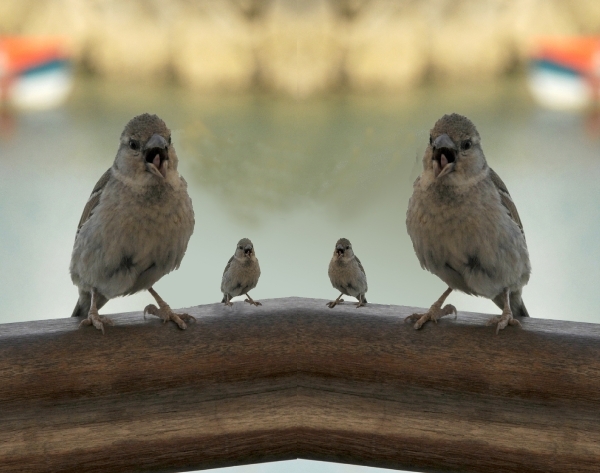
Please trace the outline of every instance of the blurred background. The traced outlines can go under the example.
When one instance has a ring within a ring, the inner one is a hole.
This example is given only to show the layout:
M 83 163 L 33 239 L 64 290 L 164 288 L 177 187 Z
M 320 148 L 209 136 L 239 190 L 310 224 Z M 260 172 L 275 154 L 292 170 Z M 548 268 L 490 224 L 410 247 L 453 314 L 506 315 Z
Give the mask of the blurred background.
M 261 281 L 251 295 L 256 299 L 296 296 L 332 299 L 338 296 L 326 274 L 336 239 L 349 237 L 369 276 L 369 302 L 429 307 L 446 288 L 440 280 L 420 268 L 405 229 L 405 213 L 432 125 L 446 112 L 468 115 L 478 127 L 488 161 L 508 186 L 524 223 L 533 271 L 523 296 L 531 316 L 600 323 L 600 237 L 600 115 L 598 105 L 600 77 L 600 3 L 596 0 L 302 0 L 1 0 L 0 15 L 0 323 L 70 316 L 78 295 L 67 273 L 75 231 L 87 198 L 99 177 L 112 164 L 122 129 L 130 118 L 144 112 L 158 113 L 170 127 L 196 212 L 196 227 L 181 268 L 160 280 L 155 289 L 175 308 L 220 302 L 220 276 L 240 237 L 252 238 L 262 269 Z M 299 461 L 222 469 L 232 473 L 282 472 L 363 473 L 376 469 Z M 141 311 L 152 300 L 147 292 L 109 302 L 101 312 Z M 491 301 L 453 293 L 448 300 L 462 311 L 499 312 Z

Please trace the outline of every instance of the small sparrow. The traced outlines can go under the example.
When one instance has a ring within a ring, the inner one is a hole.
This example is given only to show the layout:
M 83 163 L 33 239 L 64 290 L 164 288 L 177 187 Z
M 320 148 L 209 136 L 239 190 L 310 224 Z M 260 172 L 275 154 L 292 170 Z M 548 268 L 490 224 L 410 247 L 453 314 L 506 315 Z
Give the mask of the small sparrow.
M 488 325 L 496 324 L 496 333 L 510 325 L 521 325 L 513 316 L 525 317 L 529 315 L 521 297 L 522 288 L 529 280 L 531 269 L 523 227 L 515 205 L 503 181 L 488 165 L 482 149 L 480 135 L 472 122 L 464 116 L 453 114 L 439 118 L 430 134 L 430 140 L 423 159 L 423 171 L 414 184 L 413 194 L 409 202 L 406 222 L 408 231 L 421 266 L 441 278 L 449 287 L 425 314 L 412 314 L 407 319 L 418 329 L 429 320 L 436 321 L 445 315 L 458 313 L 453 305 L 442 306 L 448 295 L 455 289 L 468 294 L 489 298 L 503 311 L 501 316 L 490 319 Z
M 224 295 L 221 302 L 229 306 L 233 305 L 231 299 L 236 296 L 245 295 L 247 298 L 245 302 L 258 306 L 263 304 L 254 300 L 248 295 L 249 291 L 256 287 L 260 276 L 260 269 L 258 260 L 255 255 L 253 244 L 248 238 L 243 238 L 238 243 L 234 254 L 229 260 L 225 268 L 222 278 L 221 287 L 221 291 Z
M 148 289 L 160 307 L 150 304 L 143 311 L 159 317 L 165 322 L 172 320 L 183 330 L 187 323 L 195 318 L 187 314 L 175 314 L 152 287 L 161 277 L 179 267 L 194 229 L 194 215 L 191 200 L 187 192 L 187 184 L 177 171 L 178 159 L 171 141 L 171 132 L 157 115 L 144 114 L 135 117 L 127 124 L 121 135 L 119 148 L 113 164 L 103 175 L 94 188 L 83 211 L 76 234 L 70 265 L 71 280 L 79 289 L 79 297 L 72 316 L 87 316 L 79 326 L 92 325 L 104 334 L 104 324 L 113 325 L 112 319 L 98 314 L 98 310 L 110 299 Z
M 337 242 L 329 265 L 328 274 L 333 287 L 341 292 L 337 299 L 326 304 L 328 307 L 333 308 L 339 303 L 343 303 L 342 295 L 346 295 L 354 297 L 358 299 L 357 308 L 365 305 L 367 302 L 365 295 L 368 289 L 366 274 L 360 261 L 353 251 L 351 242 L 344 238 L 340 238 Z

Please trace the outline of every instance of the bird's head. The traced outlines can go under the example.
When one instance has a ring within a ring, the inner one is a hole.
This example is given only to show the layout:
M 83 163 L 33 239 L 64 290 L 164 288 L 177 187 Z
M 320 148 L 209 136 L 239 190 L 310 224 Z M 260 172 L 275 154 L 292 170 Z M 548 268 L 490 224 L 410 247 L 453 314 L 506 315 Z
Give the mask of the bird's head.
M 253 244 L 250 239 L 246 238 L 242 238 L 238 243 L 236 249 L 235 255 L 238 259 L 247 258 L 251 258 L 255 256 Z
M 151 115 L 146 113 L 135 117 L 125 126 L 120 138 L 120 145 L 115 162 L 118 169 L 125 174 L 132 178 L 145 178 L 146 181 L 163 182 L 172 172 L 177 170 L 178 159 L 171 141 L 171 133 L 164 121 L 156 115 Z
M 336 243 L 333 255 L 338 259 L 351 259 L 354 255 L 352 245 L 348 239 L 344 238 L 340 238 Z
M 480 143 L 480 136 L 474 124 L 466 117 L 454 113 L 449 115 L 445 115 L 436 122 L 430 133 L 429 143 L 423 160 L 424 170 L 431 169 L 437 182 L 444 182 L 449 179 L 454 181 L 473 176 L 479 174 L 487 165 Z

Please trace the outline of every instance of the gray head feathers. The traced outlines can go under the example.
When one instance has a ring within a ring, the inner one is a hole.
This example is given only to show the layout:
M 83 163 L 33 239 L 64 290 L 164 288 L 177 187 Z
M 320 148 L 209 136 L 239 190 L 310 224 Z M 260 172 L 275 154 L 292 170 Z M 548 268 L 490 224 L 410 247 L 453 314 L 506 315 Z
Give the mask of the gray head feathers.
M 349 246 L 350 247 L 352 246 L 349 240 L 345 238 L 340 238 L 336 243 L 336 247 L 339 245 L 345 247 Z
M 250 239 L 246 238 L 242 238 L 238 243 L 237 246 L 243 248 L 249 247 L 253 247 L 253 244 Z
M 166 138 L 170 136 L 171 132 L 162 119 L 156 115 L 145 113 L 132 118 L 126 125 L 121 136 L 125 136 L 143 141 L 148 140 L 153 134 L 158 134 Z
M 431 136 L 434 138 L 440 135 L 445 134 L 452 138 L 456 143 L 460 143 L 463 139 L 476 137 L 480 139 L 479 134 L 474 124 L 467 117 L 454 113 L 450 114 L 446 114 L 437 121 L 431 131 Z

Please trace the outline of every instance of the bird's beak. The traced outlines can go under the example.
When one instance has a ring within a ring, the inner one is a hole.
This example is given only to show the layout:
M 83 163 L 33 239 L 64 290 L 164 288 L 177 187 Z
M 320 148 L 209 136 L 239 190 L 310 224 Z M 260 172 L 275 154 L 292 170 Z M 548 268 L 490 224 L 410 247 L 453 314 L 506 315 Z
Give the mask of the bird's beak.
M 144 157 L 148 171 L 162 178 L 165 178 L 168 167 L 168 143 L 160 134 L 154 134 L 146 144 L 144 148 Z
M 252 255 L 253 248 L 251 247 L 245 247 L 244 252 L 244 253 L 246 257 L 251 257 Z
M 442 134 L 436 138 L 432 145 L 433 153 L 432 152 L 433 169 L 435 177 L 440 178 L 454 171 L 456 163 L 457 150 L 456 146 L 447 134 Z
M 338 245 L 337 247 L 336 245 L 336 250 L 335 252 L 338 258 L 343 256 L 345 251 L 344 247 L 340 245 Z

